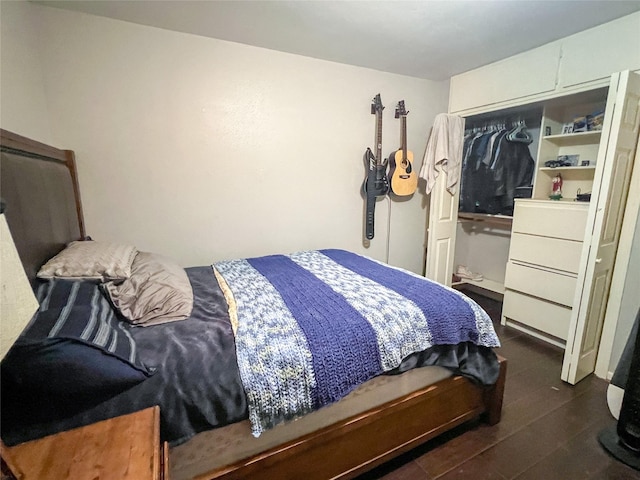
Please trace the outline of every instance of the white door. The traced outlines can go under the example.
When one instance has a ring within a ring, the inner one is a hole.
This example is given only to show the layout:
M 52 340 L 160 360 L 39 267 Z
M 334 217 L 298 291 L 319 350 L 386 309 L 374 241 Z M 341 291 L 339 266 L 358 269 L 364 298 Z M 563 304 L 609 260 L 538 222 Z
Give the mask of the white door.
M 573 385 L 594 371 L 615 259 L 638 137 L 640 122 L 640 76 L 626 71 L 612 76 L 605 116 L 601 145 L 599 150 L 581 264 L 562 370 L 562 379 Z
M 455 250 L 457 221 L 459 200 L 458 188 L 453 196 L 446 188 L 446 175 L 442 172 L 437 178 L 430 195 L 430 203 L 426 253 L 425 277 L 451 287 Z

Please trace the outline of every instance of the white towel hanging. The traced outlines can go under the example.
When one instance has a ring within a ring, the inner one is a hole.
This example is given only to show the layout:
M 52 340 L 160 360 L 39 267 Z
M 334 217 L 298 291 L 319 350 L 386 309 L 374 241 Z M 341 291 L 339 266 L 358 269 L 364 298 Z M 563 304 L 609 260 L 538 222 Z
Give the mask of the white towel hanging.
M 425 179 L 427 184 L 426 189 L 427 195 L 431 192 L 441 171 L 445 173 L 447 177 L 446 185 L 449 192 L 455 194 L 461 170 L 465 119 L 458 116 L 443 113 L 436 116 L 429 138 L 419 177 Z

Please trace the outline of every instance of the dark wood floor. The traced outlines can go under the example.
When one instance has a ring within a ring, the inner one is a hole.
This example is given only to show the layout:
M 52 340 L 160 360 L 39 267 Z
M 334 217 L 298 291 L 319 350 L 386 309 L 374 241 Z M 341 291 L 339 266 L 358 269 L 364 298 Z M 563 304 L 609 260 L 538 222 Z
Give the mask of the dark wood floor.
M 575 386 L 570 386 L 560 380 L 563 350 L 510 328 L 500 326 L 500 303 L 471 292 L 465 292 L 483 306 L 492 317 L 502 344 L 498 352 L 508 360 L 508 369 L 502 419 L 498 425 L 490 426 L 476 422 L 464 425 L 358 478 L 358 480 L 465 480 L 543 480 L 640 479 L 640 473 L 614 459 L 605 452 L 597 441 L 597 435 L 602 429 L 616 424 L 606 405 L 606 382 L 592 375 Z

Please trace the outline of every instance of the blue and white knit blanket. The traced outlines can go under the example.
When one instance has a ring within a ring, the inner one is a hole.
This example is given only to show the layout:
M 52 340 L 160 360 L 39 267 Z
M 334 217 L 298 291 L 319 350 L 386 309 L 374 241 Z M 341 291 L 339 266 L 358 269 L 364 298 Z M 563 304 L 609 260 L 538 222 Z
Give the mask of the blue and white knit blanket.
M 249 406 L 249 416 L 254 436 L 284 421 L 296 418 L 342 398 L 365 381 L 395 368 L 409 355 L 437 345 L 452 345 L 464 342 L 495 348 L 500 345 L 490 318 L 475 302 L 456 291 L 402 269 L 390 267 L 374 260 L 342 250 L 321 250 L 214 263 L 214 270 L 227 299 L 235 333 L 238 363 Z

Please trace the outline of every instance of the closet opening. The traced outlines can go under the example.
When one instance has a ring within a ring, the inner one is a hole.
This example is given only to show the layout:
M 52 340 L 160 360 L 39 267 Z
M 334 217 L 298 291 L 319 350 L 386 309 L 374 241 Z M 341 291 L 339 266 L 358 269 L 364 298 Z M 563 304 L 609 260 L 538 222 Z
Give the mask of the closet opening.
M 637 225 L 636 205 L 627 201 L 637 189 L 634 180 L 638 172 L 638 132 L 640 124 L 640 75 L 625 70 L 611 74 L 608 85 L 591 89 L 586 85 L 568 89 L 557 88 L 545 98 L 530 104 L 466 115 L 466 140 L 524 123 L 527 133 L 515 131 L 513 137 L 532 142 L 527 147 L 534 163 L 533 181 L 515 191 L 516 185 L 505 186 L 504 192 L 513 191 L 513 212 L 509 197 L 487 196 L 487 184 L 490 192 L 497 191 L 491 183 L 504 176 L 490 168 L 497 165 L 493 148 L 498 138 L 484 137 L 484 156 L 467 148 L 461 169 L 473 167 L 462 174 L 465 185 L 452 194 L 444 180 L 436 182 L 430 200 L 425 275 L 443 284 L 453 284 L 460 290 L 467 288 L 489 295 L 502 295 L 502 325 L 520 330 L 565 349 L 561 378 L 574 385 L 598 368 L 604 375 L 612 350 L 612 338 L 623 304 L 620 292 L 628 271 L 627 261 L 633 237 L 631 226 Z M 476 184 L 471 175 L 478 171 L 484 176 Z M 467 279 L 456 276 L 458 269 Z
M 463 289 L 467 288 L 494 299 L 501 300 L 505 290 L 504 284 L 509 252 L 514 203 L 515 198 L 531 197 L 543 114 L 542 104 L 535 104 L 467 117 L 465 121 L 465 135 L 461 176 L 452 286 Z

